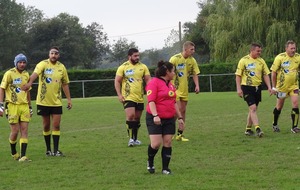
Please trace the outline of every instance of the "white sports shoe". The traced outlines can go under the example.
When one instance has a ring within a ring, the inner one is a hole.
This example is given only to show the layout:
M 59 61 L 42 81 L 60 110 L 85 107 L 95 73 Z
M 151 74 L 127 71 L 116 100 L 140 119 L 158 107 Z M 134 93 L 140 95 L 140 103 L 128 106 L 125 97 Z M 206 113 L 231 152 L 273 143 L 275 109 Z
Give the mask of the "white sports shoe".
M 141 145 L 143 143 L 141 141 L 137 140 L 135 140 L 134 143 L 134 145 Z
M 135 143 L 135 141 L 133 139 L 129 139 L 128 146 L 129 147 L 133 147 Z

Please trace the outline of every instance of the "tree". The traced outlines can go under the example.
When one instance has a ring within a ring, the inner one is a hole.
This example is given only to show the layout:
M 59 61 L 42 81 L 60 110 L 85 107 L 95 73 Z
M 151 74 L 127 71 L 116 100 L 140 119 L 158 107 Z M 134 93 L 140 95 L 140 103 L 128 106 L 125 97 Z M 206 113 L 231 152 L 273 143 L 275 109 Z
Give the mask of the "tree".
M 197 39 L 203 39 L 208 46 L 211 59 L 213 62 L 236 61 L 242 56 L 249 51 L 249 44 L 252 42 L 259 42 L 264 46 L 263 57 L 270 58 L 282 51 L 284 51 L 284 44 L 286 41 L 291 39 L 297 42 L 300 38 L 298 34 L 300 31 L 300 23 L 299 21 L 300 13 L 299 9 L 300 5 L 300 1 L 290 0 L 233 0 L 209 0 L 205 1 L 200 1 L 199 3 L 201 10 L 196 21 L 195 25 L 192 24 L 188 27 L 193 29 L 185 36 L 196 43 L 196 47 L 203 45 L 203 41 L 197 41 Z
M 135 43 L 136 42 L 132 42 L 128 43 L 128 40 L 125 38 L 120 38 L 112 45 L 111 56 L 111 61 L 114 61 L 119 63 L 119 65 L 123 62 L 127 60 L 127 53 L 130 48 L 138 48 Z
M 24 34 L 25 28 L 24 20 L 25 10 L 24 6 L 18 4 L 13 0 L 0 0 L 0 68 L 5 69 L 12 67 L 14 58 L 18 53 L 24 53 L 25 47 L 25 32 Z

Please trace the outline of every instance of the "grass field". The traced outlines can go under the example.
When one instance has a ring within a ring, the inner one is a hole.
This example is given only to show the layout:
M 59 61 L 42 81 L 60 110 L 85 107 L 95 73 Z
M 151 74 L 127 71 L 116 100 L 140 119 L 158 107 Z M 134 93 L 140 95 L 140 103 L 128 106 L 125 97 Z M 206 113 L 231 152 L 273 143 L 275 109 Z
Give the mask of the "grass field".
M 210 93 L 190 94 L 185 133 L 190 142 L 173 142 L 173 152 L 170 167 L 174 175 L 167 176 L 160 173 L 161 167 L 160 150 L 156 157 L 155 164 L 157 172 L 153 175 L 149 174 L 146 169 L 148 138 L 143 113 L 142 126 L 138 138 L 144 143 L 138 147 L 127 147 L 128 140 L 125 125 L 125 115 L 122 107 L 116 97 L 111 97 L 80 99 L 73 99 L 73 109 L 69 111 L 65 107 L 61 127 L 61 138 L 60 149 L 65 153 L 66 157 L 46 157 L 44 141 L 42 134 L 41 118 L 35 115 L 30 123 L 29 136 L 28 155 L 33 161 L 29 163 L 20 163 L 12 160 L 8 142 L 9 128 L 6 119 L 0 118 L 0 189 L 26 189 L 30 190 L 53 189 L 140 189 L 231 189 L 300 189 L 299 177 L 300 173 L 299 157 L 300 153 L 300 134 L 290 134 L 291 123 L 290 118 L 291 105 L 288 99 L 280 117 L 279 123 L 281 128 L 281 133 L 273 133 L 271 128 L 272 118 L 272 113 L 275 103 L 275 97 L 269 97 L 267 93 L 263 92 L 263 101 L 259 106 L 258 113 L 262 129 L 266 135 L 262 138 L 254 137 L 248 137 L 244 135 L 247 113 L 247 104 L 233 92 L 225 93 Z

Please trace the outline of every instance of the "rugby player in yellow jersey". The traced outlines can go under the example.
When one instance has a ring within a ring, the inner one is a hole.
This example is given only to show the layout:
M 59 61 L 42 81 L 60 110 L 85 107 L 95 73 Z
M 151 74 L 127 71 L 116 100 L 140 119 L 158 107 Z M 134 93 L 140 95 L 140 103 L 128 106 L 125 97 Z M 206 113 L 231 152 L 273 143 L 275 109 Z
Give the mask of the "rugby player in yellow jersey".
M 59 48 L 55 46 L 50 48 L 49 55 L 49 59 L 44 60 L 38 63 L 35 68 L 33 72 L 27 85 L 22 86 L 25 90 L 29 88 L 37 77 L 39 77 L 39 81 L 37 97 L 36 101 L 37 107 L 37 114 L 42 116 L 43 124 L 43 133 L 46 146 L 46 156 L 65 156 L 59 149 L 60 129 L 60 124 L 62 112 L 62 95 L 61 90 L 62 88 L 67 99 L 67 108 L 71 110 L 72 105 L 69 87 L 69 79 L 67 71 L 64 65 L 60 62 L 58 60 L 60 56 Z M 51 150 L 51 134 L 53 139 L 53 153 Z M 52 132 L 50 128 L 51 122 L 51 117 L 52 119 Z
M 292 106 L 291 117 L 292 121 L 292 125 L 291 132 L 296 133 L 300 132 L 300 130 L 298 127 L 299 113 L 298 102 L 299 86 L 298 81 L 299 77 L 298 74 L 300 67 L 300 54 L 296 53 L 296 43 L 293 41 L 287 41 L 285 45 L 285 52 L 281 53 L 275 57 L 274 61 L 271 67 L 272 75 L 272 93 L 277 95 L 277 99 L 276 106 L 273 111 L 273 117 L 274 115 L 273 124 L 273 132 L 280 132 L 278 124 L 278 119 L 284 104 L 286 98 L 289 96 L 291 100 Z
M 254 126 L 258 137 L 263 137 L 263 132 L 260 127 L 258 118 L 257 114 L 257 110 L 259 102 L 261 102 L 261 94 L 262 86 L 261 88 L 262 78 L 263 78 L 266 85 L 270 94 L 272 93 L 271 89 L 270 78 L 269 76 L 270 72 L 264 60 L 260 57 L 262 49 L 261 45 L 256 43 L 252 43 L 250 47 L 250 53 L 242 58 L 241 58 L 239 62 L 235 73 L 236 77 L 236 83 L 237 93 L 239 97 L 243 97 L 246 102 L 247 102 L 249 110 L 248 112 L 246 130 L 244 135 L 252 136 L 255 134 L 251 129 L 252 125 Z
M 128 146 L 131 147 L 135 145 L 139 145 L 142 143 L 138 139 L 138 130 L 140 126 L 140 120 L 142 113 L 144 109 L 144 91 L 143 80 L 147 84 L 151 79 L 149 70 L 146 65 L 139 61 L 139 57 L 140 55 L 138 49 L 134 48 L 130 48 L 128 52 L 128 61 L 124 62 L 117 70 L 114 83 L 116 92 L 119 100 L 123 105 L 125 111 L 126 119 L 126 124 L 129 135 L 129 139 Z
M 177 90 L 176 89 L 177 98 L 176 96 L 178 106 L 184 121 L 185 123 L 186 113 L 186 109 L 188 101 L 188 83 L 190 76 L 192 76 L 195 86 L 195 93 L 197 94 L 200 92 L 198 75 L 200 72 L 198 65 L 193 55 L 195 51 L 195 45 L 194 43 L 190 41 L 186 41 L 183 45 L 183 51 L 171 57 L 169 61 L 170 62 L 175 66 L 176 77 L 173 81 L 175 86 Z M 179 141 L 189 141 L 189 139 L 185 138 L 183 135 L 183 130 L 182 130 L 178 128 L 177 134 L 175 138 Z
M 5 110 L 8 121 L 10 125 L 11 132 L 10 133 L 9 139 L 11 150 L 11 154 L 14 160 L 17 160 L 21 162 L 28 161 L 32 161 L 26 156 L 26 152 L 28 143 L 28 127 L 32 114 L 31 102 L 30 97 L 30 91 L 25 91 L 21 90 L 21 86 L 27 83 L 29 79 L 29 73 L 25 69 L 27 64 L 27 60 L 26 56 L 22 54 L 18 54 L 14 59 L 14 63 L 15 67 L 5 72 L 1 83 L 0 90 L 0 115 L 2 118 L 4 110 Z M 20 147 L 20 154 L 17 152 L 16 147 L 18 135 L 20 130 L 20 137 L 19 141 Z M 5 95 L 5 109 L 3 105 L 4 100 Z

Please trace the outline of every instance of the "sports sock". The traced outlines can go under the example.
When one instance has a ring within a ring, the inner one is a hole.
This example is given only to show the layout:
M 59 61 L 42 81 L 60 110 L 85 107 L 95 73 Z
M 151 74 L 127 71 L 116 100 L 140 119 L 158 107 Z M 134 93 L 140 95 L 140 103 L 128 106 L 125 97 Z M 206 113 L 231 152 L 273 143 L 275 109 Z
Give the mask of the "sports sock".
M 281 110 L 277 110 L 276 106 L 273 111 L 273 117 L 274 115 L 273 122 L 273 126 L 276 126 L 278 123 L 279 116 L 281 112 Z
M 184 132 L 178 129 L 177 134 L 178 135 L 182 135 L 183 133 Z
M 46 146 L 47 151 L 51 151 L 51 145 L 50 147 L 51 139 L 51 131 L 46 131 L 48 132 L 43 131 L 44 138 Z
M 56 153 L 58 151 L 59 147 L 60 132 L 61 131 L 52 131 L 53 142 L 54 148 L 54 153 Z
M 28 143 L 28 139 L 26 138 L 20 138 L 19 143 L 20 143 L 21 157 L 26 156 L 26 151 Z
M 17 153 L 16 149 L 16 145 L 17 141 L 14 141 L 9 139 L 11 150 L 11 154 L 13 155 Z
M 162 169 L 165 170 L 169 169 L 169 165 L 171 158 L 172 151 L 172 147 L 163 147 L 161 152 L 162 162 Z
M 256 125 L 255 128 L 256 132 L 258 130 L 260 130 L 260 126 L 258 125 Z
M 292 123 L 292 128 L 294 128 L 298 126 L 299 114 L 299 108 L 293 108 L 291 113 Z
M 159 149 L 153 149 L 149 143 L 148 150 L 148 162 L 150 167 L 152 167 L 154 164 L 154 158 Z
M 246 126 L 246 131 L 250 131 L 252 127 L 253 126 Z
M 133 127 L 132 121 L 126 121 L 126 123 L 128 134 L 130 139 L 133 139 L 133 129 L 132 131 Z

